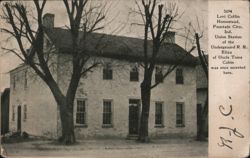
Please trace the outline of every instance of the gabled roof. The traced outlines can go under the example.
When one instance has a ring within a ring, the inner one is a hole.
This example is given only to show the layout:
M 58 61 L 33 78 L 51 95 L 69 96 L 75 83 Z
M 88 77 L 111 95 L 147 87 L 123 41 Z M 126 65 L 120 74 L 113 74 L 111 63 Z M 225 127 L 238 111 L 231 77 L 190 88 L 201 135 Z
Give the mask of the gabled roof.
M 80 49 L 84 48 L 92 55 L 105 57 L 118 59 L 122 60 L 137 61 L 143 60 L 144 57 L 143 52 L 143 40 L 141 39 L 129 37 L 110 35 L 98 33 L 90 33 L 92 34 L 87 34 L 86 39 L 81 46 Z M 195 57 L 187 53 L 183 48 L 176 44 L 172 43 L 165 43 L 161 48 L 159 54 L 157 58 L 157 63 L 169 63 L 167 64 L 179 63 L 182 65 L 189 65 L 193 66 L 196 65 L 196 61 Z M 47 29 L 46 31 L 47 35 L 53 43 L 60 53 L 70 53 L 72 50 L 72 44 L 71 35 L 70 31 L 65 29 L 59 28 L 54 28 L 52 29 Z M 152 41 L 149 41 L 148 46 L 149 52 L 152 52 Z M 80 35 L 83 35 L 82 31 Z
M 16 73 L 16 70 L 20 70 L 21 69 L 25 66 L 27 65 L 24 63 L 22 63 L 20 64 L 14 68 L 10 70 L 9 69 L 9 73 L 11 73 L 15 71 Z

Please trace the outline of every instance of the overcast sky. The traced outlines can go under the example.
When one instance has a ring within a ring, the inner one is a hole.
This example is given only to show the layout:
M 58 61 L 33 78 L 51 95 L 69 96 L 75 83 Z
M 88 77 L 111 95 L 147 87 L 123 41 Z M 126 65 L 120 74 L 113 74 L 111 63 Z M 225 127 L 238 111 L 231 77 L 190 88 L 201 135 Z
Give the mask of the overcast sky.
M 143 37 L 143 28 L 136 26 L 130 24 L 136 22 L 140 22 L 141 18 L 138 16 L 129 16 L 132 9 L 137 9 L 134 0 L 105 0 L 108 1 L 107 5 L 109 8 L 106 21 L 108 24 L 102 32 L 110 34 L 108 33 L 116 34 L 124 36 L 129 36 L 141 38 Z M 191 22 L 194 27 L 198 28 L 197 21 L 197 17 L 199 22 L 199 26 L 204 33 L 204 36 L 201 42 L 202 42 L 203 49 L 207 50 L 207 0 L 171 0 L 176 3 L 179 9 L 179 14 L 183 13 L 181 18 L 175 25 L 176 28 L 182 28 L 187 25 Z M 0 90 L 2 91 L 4 88 L 9 87 L 9 70 L 10 70 L 18 66 L 21 62 L 15 55 L 3 53 L 2 47 L 17 47 L 16 42 L 14 41 L 8 41 L 8 43 L 5 42 L 7 36 L 1 32 L 0 41 Z M 67 14 L 63 2 L 58 0 L 52 0 L 47 2 L 44 13 L 50 13 L 55 14 L 55 27 L 63 27 L 68 24 Z M 185 46 L 185 39 L 180 36 L 176 36 L 176 43 L 183 47 Z M 0 27 L 4 27 L 4 21 L 0 18 Z M 161 0 L 161 3 L 168 4 L 169 0 Z M 27 5 L 33 5 L 33 1 L 26 1 Z M 193 55 L 197 55 L 196 49 L 193 53 Z M 2 4 L 6 2 L 2 2 L 0 7 L 2 11 Z

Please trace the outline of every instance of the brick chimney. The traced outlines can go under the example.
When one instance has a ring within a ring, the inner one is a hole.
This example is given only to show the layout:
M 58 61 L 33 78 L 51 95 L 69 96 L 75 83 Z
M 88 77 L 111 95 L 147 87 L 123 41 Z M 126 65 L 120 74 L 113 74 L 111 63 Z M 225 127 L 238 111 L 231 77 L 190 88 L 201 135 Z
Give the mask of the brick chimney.
M 55 15 L 54 14 L 46 13 L 43 17 L 43 23 L 44 27 L 48 28 L 49 29 L 55 28 L 54 27 L 54 19 Z
M 167 34 L 165 41 L 167 43 L 175 43 L 175 32 L 173 32 L 169 31 Z

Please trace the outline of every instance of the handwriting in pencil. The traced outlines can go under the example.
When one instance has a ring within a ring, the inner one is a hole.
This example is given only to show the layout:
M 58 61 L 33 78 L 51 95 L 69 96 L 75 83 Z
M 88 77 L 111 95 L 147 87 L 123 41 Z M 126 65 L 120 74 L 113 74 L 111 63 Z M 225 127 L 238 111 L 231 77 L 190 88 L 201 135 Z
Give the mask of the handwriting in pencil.
M 231 103 L 230 105 L 226 107 L 222 105 L 219 105 L 219 110 L 222 116 L 226 118 L 231 117 L 232 120 L 234 120 L 234 117 L 232 116 L 233 110 L 233 106 Z M 232 134 L 237 137 L 240 138 L 244 138 L 244 135 L 243 134 L 239 132 L 237 128 L 233 128 L 221 126 L 220 125 L 219 130 L 225 130 L 223 131 L 227 130 L 230 137 L 232 137 Z M 229 138 L 224 136 L 220 136 L 220 143 L 217 143 L 219 147 L 226 147 L 230 149 L 233 149 L 232 145 L 233 141 Z M 232 97 L 230 96 L 228 96 L 230 102 L 232 99 Z

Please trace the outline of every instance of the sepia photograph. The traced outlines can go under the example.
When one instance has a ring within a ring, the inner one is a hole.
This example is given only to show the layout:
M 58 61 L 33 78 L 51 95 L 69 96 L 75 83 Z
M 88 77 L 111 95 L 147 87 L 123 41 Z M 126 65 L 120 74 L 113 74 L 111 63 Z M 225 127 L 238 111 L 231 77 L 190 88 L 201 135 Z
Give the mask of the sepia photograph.
M 3 0 L 0 5 L 0 73 L 1 111 L 1 157 L 44 157 L 137 158 L 194 157 L 208 157 L 208 104 L 208 0 L 74 0 L 15 0 L 11 1 Z

